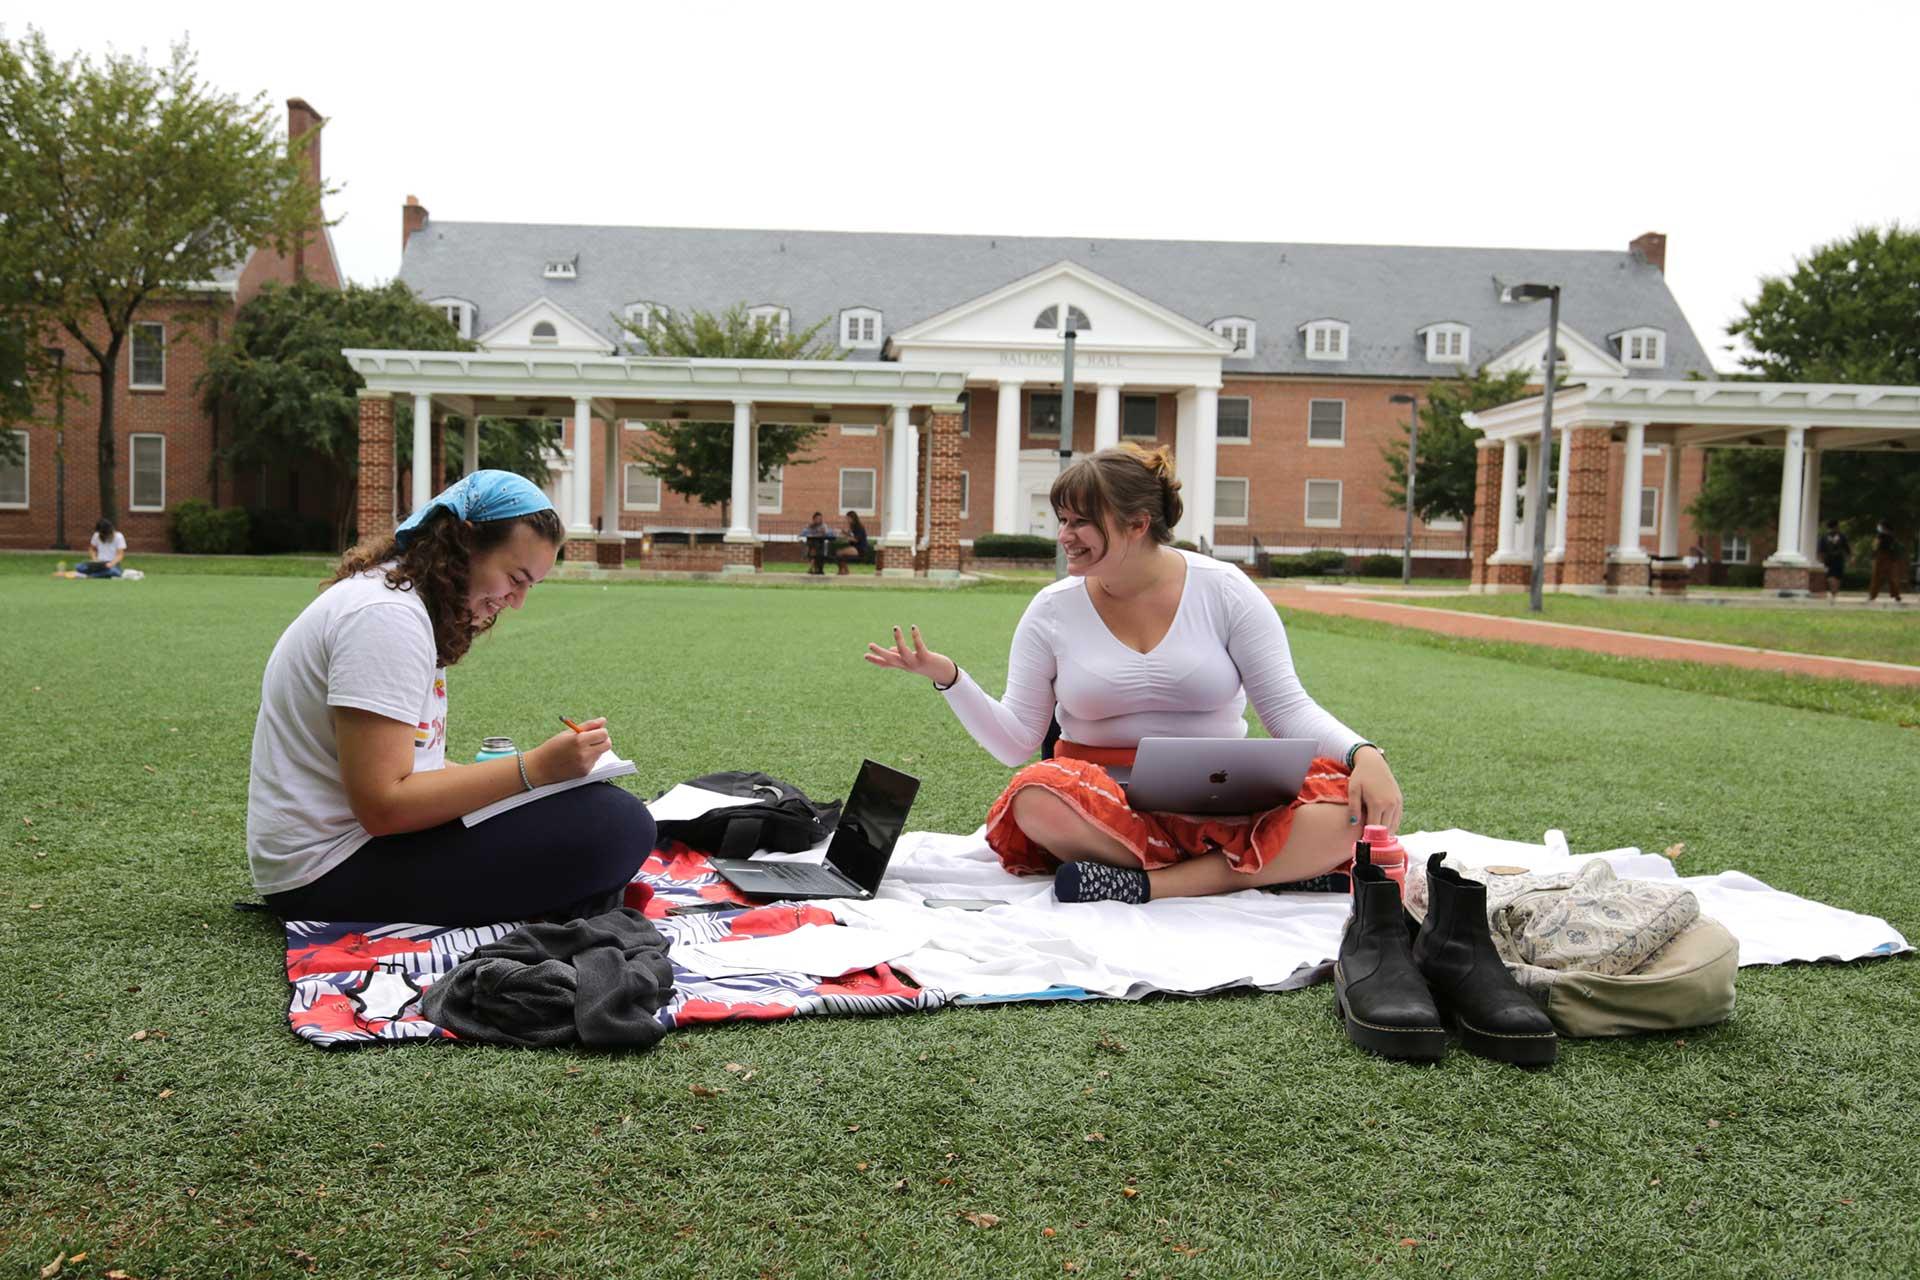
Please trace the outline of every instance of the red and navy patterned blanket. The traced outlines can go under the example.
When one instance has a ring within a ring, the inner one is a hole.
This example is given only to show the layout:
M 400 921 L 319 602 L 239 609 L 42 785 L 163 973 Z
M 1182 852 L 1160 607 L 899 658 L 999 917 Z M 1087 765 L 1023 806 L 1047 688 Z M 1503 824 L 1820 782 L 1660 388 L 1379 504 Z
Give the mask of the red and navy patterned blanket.
M 290 921 L 285 923 L 290 1028 L 317 1048 L 334 1049 L 413 1040 L 453 1040 L 458 1038 L 420 1015 L 420 996 L 476 948 L 510 934 L 521 922 L 459 927 L 387 923 Z M 946 993 L 916 986 L 884 964 L 829 979 L 798 973 L 767 972 L 712 978 L 685 968 L 671 950 L 675 980 L 673 1000 L 656 1015 L 668 1030 L 735 1020 L 772 1020 L 799 1016 L 897 1013 L 946 1005 Z M 644 911 L 670 942 L 709 943 L 782 934 L 804 925 L 834 925 L 834 916 L 824 908 L 800 903 L 753 906 L 710 869 L 705 856 L 675 844 L 651 854 L 626 892 L 626 905 Z M 671 906 L 715 902 L 733 904 L 729 909 L 694 915 L 668 915 Z

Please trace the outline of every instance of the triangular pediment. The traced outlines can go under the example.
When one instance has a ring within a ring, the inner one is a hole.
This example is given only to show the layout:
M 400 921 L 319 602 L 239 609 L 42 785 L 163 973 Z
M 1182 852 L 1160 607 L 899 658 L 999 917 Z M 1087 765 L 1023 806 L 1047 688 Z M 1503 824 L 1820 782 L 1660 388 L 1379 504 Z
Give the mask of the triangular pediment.
M 1576 330 L 1562 324 L 1559 329 L 1559 347 L 1563 357 L 1556 369 L 1556 377 L 1574 380 L 1590 377 L 1625 376 L 1629 370 L 1604 346 L 1594 343 Z M 1506 348 L 1488 362 L 1488 370 L 1495 375 L 1521 370 L 1539 378 L 1544 372 L 1548 330 L 1544 328 L 1535 334 Z
M 535 300 L 477 338 L 478 345 L 485 350 L 538 350 L 589 351 L 601 354 L 614 354 L 613 345 L 592 327 L 557 303 L 543 297 Z
M 1063 260 L 892 334 L 891 343 L 900 350 L 931 346 L 1055 348 L 1068 321 L 1072 320 L 1080 349 L 1198 352 L 1225 356 L 1233 350 L 1232 343 L 1204 326 L 1071 261 Z

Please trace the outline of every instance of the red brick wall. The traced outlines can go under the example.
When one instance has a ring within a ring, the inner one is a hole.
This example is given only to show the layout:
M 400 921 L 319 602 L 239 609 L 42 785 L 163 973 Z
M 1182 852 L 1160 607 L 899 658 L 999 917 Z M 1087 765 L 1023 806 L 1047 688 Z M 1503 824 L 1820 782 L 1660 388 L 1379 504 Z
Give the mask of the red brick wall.
M 1503 449 L 1497 446 L 1476 449 L 1476 502 L 1472 530 L 1472 561 L 1470 579 L 1474 585 L 1483 585 L 1491 580 L 1486 562 L 1498 546 L 1499 505 L 1503 466 Z
M 394 403 L 391 394 L 363 392 L 358 401 L 359 425 L 359 463 L 357 520 L 359 535 L 363 540 L 392 529 L 396 523 L 395 480 L 397 470 L 394 443 Z
M 1566 585 L 1596 586 L 1604 581 L 1609 505 L 1613 505 L 1610 478 L 1613 470 L 1608 431 L 1603 428 L 1585 428 L 1566 433 L 1570 450 L 1567 507 L 1568 511 L 1566 553 L 1559 580 Z M 1617 508 L 1612 518 L 1617 525 Z

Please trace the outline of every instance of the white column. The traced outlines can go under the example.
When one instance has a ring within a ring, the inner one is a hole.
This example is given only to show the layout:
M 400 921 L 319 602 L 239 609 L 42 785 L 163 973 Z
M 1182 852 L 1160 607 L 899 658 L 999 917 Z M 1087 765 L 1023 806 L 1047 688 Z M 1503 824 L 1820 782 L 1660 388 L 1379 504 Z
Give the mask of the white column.
M 1502 441 L 1502 470 L 1495 556 L 1511 556 L 1514 552 L 1514 531 L 1518 515 L 1520 445 L 1516 440 L 1509 438 Z
M 1534 474 L 1534 459 L 1537 452 L 1537 441 L 1530 439 L 1518 448 L 1519 458 L 1517 469 L 1522 481 L 1516 488 L 1516 527 L 1512 544 L 1516 553 L 1530 562 L 1534 543 L 1533 531 Z
M 751 542 L 755 540 L 750 524 L 753 491 L 754 487 L 752 405 L 750 400 L 736 400 L 734 404 L 734 416 L 732 432 L 732 467 L 729 527 L 723 539 L 728 542 Z
M 1120 442 L 1120 387 L 1117 383 L 1103 383 L 1097 384 L 1094 442 L 1095 450 L 1113 447 Z
M 577 398 L 575 402 L 573 446 L 571 452 L 572 478 L 569 518 L 569 535 L 587 537 L 592 534 L 590 505 L 591 454 L 590 449 L 592 416 L 590 398 Z
M 1195 476 L 1198 449 L 1197 442 L 1198 392 L 1190 389 L 1177 393 L 1176 400 L 1175 473 L 1182 486 L 1183 514 L 1173 530 L 1177 539 L 1193 540 L 1196 517 Z
M 1800 544 L 1801 520 L 1801 503 L 1804 471 L 1806 427 L 1795 425 L 1787 428 L 1784 452 L 1776 552 L 1764 562 L 1769 565 L 1800 566 L 1807 563 Z
M 429 394 L 415 394 L 414 399 L 412 431 L 413 437 L 411 475 L 411 510 L 418 511 L 424 508 L 434 495 L 430 485 L 432 471 L 430 458 L 431 444 L 432 400 Z
M 753 423 L 750 428 L 749 451 L 749 474 L 747 526 L 757 538 L 760 534 L 760 511 L 758 505 L 758 461 L 761 429 L 759 423 Z
M 479 434 L 480 430 L 478 413 L 475 413 L 467 419 L 465 427 L 465 455 L 462 475 L 470 474 L 479 469 Z
M 1644 471 L 1644 442 L 1645 422 L 1628 422 L 1624 454 L 1619 537 L 1614 559 L 1621 561 L 1644 560 L 1645 556 L 1641 542 L 1642 493 Z
M 1821 529 L 1820 479 L 1822 452 L 1809 446 L 1804 455 L 1801 505 L 1803 516 L 1799 549 L 1802 556 L 1811 562 Z
M 1023 384 L 1017 381 L 1001 381 L 998 386 L 994 465 L 994 490 L 993 531 L 997 533 L 1017 533 L 1023 531 L 1018 486 L 1020 439 L 1020 404 Z
M 882 545 L 893 546 L 908 546 L 911 542 L 911 526 L 909 522 L 909 506 L 912 483 L 913 463 L 908 444 L 911 427 L 909 419 L 910 407 L 904 403 L 893 406 L 891 434 L 889 440 L 890 453 L 885 528 Z
M 624 470 L 621 462 L 623 427 L 619 420 L 608 420 L 602 454 L 603 477 L 600 532 L 602 537 L 618 540 L 620 536 L 620 515 L 622 506 Z
M 917 547 L 919 542 L 920 485 L 919 478 L 919 429 L 909 421 L 905 437 L 905 442 L 909 466 L 905 522 L 910 544 Z
M 1679 555 L 1679 540 L 1680 508 L 1681 445 L 1676 441 L 1671 441 L 1666 445 L 1663 474 L 1663 481 L 1660 493 L 1659 531 L 1659 553 L 1663 556 Z
M 1193 491 L 1190 496 L 1194 517 L 1194 540 L 1211 553 L 1215 539 L 1215 521 L 1217 458 L 1217 422 L 1218 388 L 1199 388 L 1196 395 L 1195 456 Z
M 1556 500 L 1551 518 L 1552 536 L 1547 558 L 1564 561 L 1566 552 L 1568 498 L 1570 490 L 1570 465 L 1571 451 L 1569 438 L 1563 432 L 1556 435 L 1559 457 L 1557 469 Z

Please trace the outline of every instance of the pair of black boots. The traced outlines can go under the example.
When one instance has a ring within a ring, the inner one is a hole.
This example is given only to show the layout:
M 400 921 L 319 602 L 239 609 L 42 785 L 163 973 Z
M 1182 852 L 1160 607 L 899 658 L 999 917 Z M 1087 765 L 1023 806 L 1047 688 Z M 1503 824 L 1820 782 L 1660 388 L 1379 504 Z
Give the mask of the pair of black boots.
M 1547 1066 L 1557 1058 L 1557 1036 L 1549 1018 L 1515 983 L 1492 943 L 1486 907 L 1486 887 L 1443 865 L 1444 853 L 1428 860 L 1428 913 L 1416 932 L 1402 905 L 1399 885 L 1369 860 L 1367 844 L 1358 844 L 1353 873 L 1353 907 L 1342 937 L 1335 969 L 1336 1008 L 1353 1043 L 1376 1054 L 1396 1059 L 1437 1060 L 1445 1054 L 1450 1025 L 1468 1051 L 1493 1060 L 1525 1066 Z

